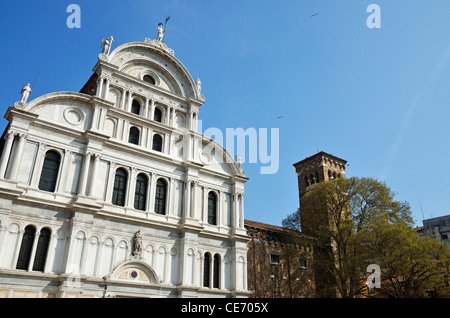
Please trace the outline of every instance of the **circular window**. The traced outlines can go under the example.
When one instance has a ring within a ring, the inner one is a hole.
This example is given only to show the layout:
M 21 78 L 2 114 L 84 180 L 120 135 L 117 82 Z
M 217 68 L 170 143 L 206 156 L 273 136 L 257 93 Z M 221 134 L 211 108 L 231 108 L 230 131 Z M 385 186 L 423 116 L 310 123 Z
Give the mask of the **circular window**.
M 208 153 L 204 151 L 200 151 L 199 156 L 200 161 L 205 165 L 210 165 L 212 163 L 212 159 L 211 154 Z
M 132 272 L 131 270 L 130 276 L 132 279 L 136 279 L 138 276 L 138 275 L 137 271 L 133 270 Z
M 148 75 L 144 75 L 143 79 L 144 81 L 153 85 L 157 84 L 156 83 L 155 79 L 152 76 Z
M 73 125 L 77 125 L 81 124 L 84 119 L 84 115 L 82 111 L 77 108 L 67 108 L 64 112 L 64 117 L 67 122 Z

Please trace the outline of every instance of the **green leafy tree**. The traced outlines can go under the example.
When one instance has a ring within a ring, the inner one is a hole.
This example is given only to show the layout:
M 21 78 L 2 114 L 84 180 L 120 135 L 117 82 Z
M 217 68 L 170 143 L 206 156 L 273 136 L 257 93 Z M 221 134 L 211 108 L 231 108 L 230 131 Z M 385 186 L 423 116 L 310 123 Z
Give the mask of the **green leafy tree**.
M 449 245 L 431 238 L 424 237 L 420 237 L 408 226 L 404 223 L 389 224 L 384 220 L 380 220 L 373 224 L 369 239 L 371 246 L 371 261 L 380 265 L 382 281 L 380 289 L 372 291 L 372 296 L 385 296 L 399 298 L 426 297 L 432 294 L 436 297 L 448 297 L 449 289 L 448 272 L 450 256 Z
M 372 241 L 373 225 L 382 220 L 389 225 L 401 223 L 409 227 L 413 225 L 409 204 L 395 200 L 395 195 L 386 184 L 370 178 L 355 178 L 341 178 L 316 184 L 302 197 L 299 210 L 283 220 L 283 226 L 295 230 L 299 230 L 313 238 L 315 251 L 313 265 L 316 270 L 315 275 L 322 278 L 321 282 L 316 279 L 317 297 L 354 297 L 362 294 L 366 288 L 362 281 L 368 265 L 368 260 L 373 259 L 374 250 Z

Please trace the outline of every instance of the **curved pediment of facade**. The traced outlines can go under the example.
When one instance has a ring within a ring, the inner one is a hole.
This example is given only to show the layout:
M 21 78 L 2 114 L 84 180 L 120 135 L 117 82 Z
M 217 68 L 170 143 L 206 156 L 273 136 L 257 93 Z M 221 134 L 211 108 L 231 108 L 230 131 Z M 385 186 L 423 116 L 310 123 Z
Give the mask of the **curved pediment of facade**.
M 105 276 L 105 279 L 109 281 L 124 281 L 132 283 L 149 284 L 160 284 L 160 279 L 154 270 L 147 263 L 142 260 L 135 260 L 131 259 L 123 262 L 117 265 L 109 274 Z
M 180 61 L 172 55 L 164 44 L 156 41 L 150 41 L 149 43 L 137 42 L 127 43 L 120 46 L 114 50 L 108 58 L 108 62 L 118 67 L 118 71 L 142 80 L 144 75 L 149 75 L 155 79 L 156 85 L 173 93 L 186 98 L 202 99 L 198 87 L 190 74 Z
M 199 161 L 203 164 L 205 168 L 211 169 L 219 172 L 231 175 L 235 175 L 245 177 L 245 173 L 226 148 L 216 141 L 204 136 L 202 144 L 202 148 L 199 152 Z
M 56 92 L 41 96 L 31 101 L 22 108 L 22 110 L 38 115 L 40 120 L 48 121 L 72 128 L 85 131 L 90 128 L 92 114 L 93 110 L 92 101 L 93 97 L 85 94 L 73 92 Z

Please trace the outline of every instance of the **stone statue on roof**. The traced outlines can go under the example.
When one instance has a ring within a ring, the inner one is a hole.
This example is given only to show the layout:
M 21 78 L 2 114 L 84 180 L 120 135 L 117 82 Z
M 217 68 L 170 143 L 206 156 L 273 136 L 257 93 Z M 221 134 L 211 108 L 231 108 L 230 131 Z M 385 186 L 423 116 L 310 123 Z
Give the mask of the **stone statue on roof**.
M 197 77 L 196 80 L 196 82 L 195 82 L 197 90 L 199 95 L 201 94 L 202 84 L 201 80 Z
M 157 31 L 158 29 L 157 41 L 162 42 L 164 37 L 165 29 L 164 31 L 163 24 L 161 23 L 158 24 L 158 27 Z
M 20 101 L 21 103 L 26 104 L 28 100 L 29 96 L 31 92 L 32 91 L 29 82 L 27 85 L 23 85 L 21 91 L 22 97 Z
M 101 44 L 102 50 L 102 54 L 109 55 L 112 44 L 113 40 L 114 42 L 113 36 L 111 36 L 107 38 L 102 40 L 102 46 Z

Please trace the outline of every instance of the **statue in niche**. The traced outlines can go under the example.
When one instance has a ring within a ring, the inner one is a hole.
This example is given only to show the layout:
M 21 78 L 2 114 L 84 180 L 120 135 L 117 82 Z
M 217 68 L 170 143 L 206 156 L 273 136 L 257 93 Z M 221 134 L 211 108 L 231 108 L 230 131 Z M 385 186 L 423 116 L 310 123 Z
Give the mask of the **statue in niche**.
M 21 91 L 22 96 L 20 102 L 21 103 L 26 104 L 28 100 L 29 96 L 31 92 L 32 91 L 29 82 L 27 85 L 23 85 Z
M 136 232 L 133 245 L 133 256 L 136 257 L 141 257 L 142 251 L 142 237 L 141 230 L 137 231 L 139 232 Z
M 107 38 L 102 40 L 102 46 L 101 44 L 102 50 L 102 54 L 109 55 L 112 44 L 113 40 L 114 42 L 113 36 L 111 36 Z

